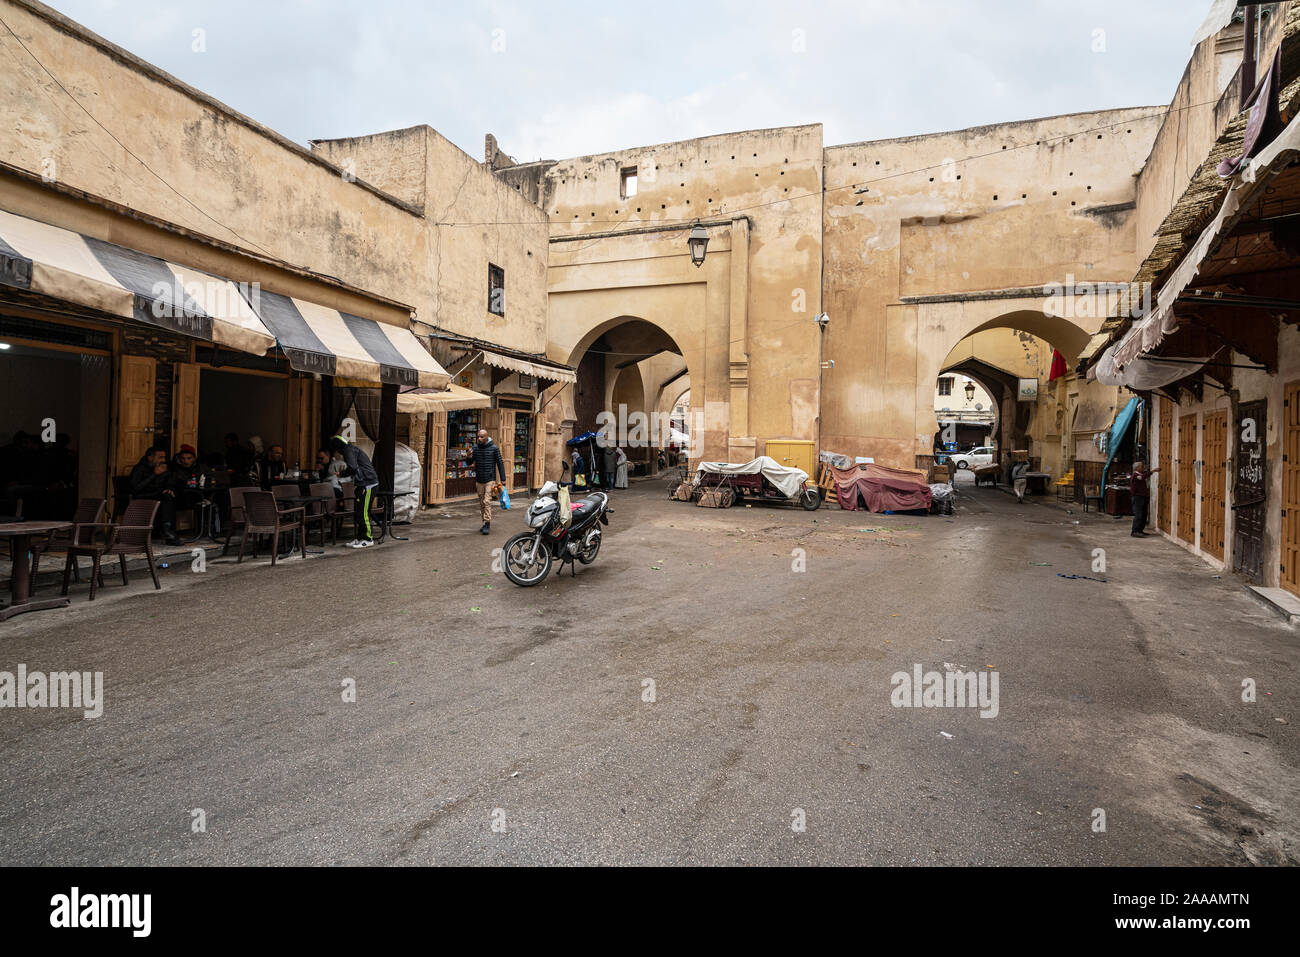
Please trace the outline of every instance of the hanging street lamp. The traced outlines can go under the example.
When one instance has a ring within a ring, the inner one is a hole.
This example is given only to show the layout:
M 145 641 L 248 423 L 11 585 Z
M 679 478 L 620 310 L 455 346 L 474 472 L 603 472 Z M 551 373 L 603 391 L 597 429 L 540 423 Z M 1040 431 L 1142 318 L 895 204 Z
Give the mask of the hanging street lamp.
M 709 237 L 706 229 L 697 220 L 688 237 L 688 245 L 692 263 L 699 268 L 704 263 Z

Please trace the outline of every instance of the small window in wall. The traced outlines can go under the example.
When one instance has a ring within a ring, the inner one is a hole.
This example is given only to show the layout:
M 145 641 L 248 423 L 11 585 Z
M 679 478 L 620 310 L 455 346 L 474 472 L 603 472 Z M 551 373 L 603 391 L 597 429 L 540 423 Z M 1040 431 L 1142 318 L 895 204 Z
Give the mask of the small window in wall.
M 504 317 L 505 313 L 505 278 L 504 269 L 489 263 L 488 272 L 489 283 L 488 298 L 488 311 L 493 314 Z
M 940 396 L 950 396 L 952 393 L 953 378 L 950 376 L 945 376 L 938 379 L 938 391 Z
M 620 180 L 620 192 L 621 198 L 626 199 L 636 196 L 638 191 L 638 172 L 637 167 L 630 167 L 621 169 Z

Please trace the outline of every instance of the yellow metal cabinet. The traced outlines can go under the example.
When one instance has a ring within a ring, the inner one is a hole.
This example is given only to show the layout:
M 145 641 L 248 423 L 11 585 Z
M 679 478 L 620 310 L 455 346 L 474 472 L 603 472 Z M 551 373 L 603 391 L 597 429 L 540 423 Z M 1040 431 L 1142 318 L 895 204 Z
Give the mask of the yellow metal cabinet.
M 766 454 L 783 466 L 799 468 L 811 477 L 816 478 L 814 442 L 808 440 L 769 440 L 766 444 Z

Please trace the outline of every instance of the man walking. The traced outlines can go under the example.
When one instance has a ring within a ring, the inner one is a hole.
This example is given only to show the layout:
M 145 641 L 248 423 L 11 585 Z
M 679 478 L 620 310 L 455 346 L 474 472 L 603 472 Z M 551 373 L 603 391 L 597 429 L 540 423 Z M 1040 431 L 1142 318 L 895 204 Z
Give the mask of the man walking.
M 1029 468 L 1028 462 L 1019 462 L 1014 465 L 1012 469 L 1012 478 L 1014 491 L 1019 503 L 1023 504 L 1025 494 L 1027 486 L 1027 479 L 1026 474 Z
M 375 545 L 370 515 L 370 511 L 375 489 L 379 481 L 378 474 L 368 456 L 355 445 L 336 435 L 330 441 L 330 450 L 342 456 L 345 467 L 339 474 L 343 477 L 353 477 L 356 489 L 354 503 L 354 527 L 357 537 L 349 543 L 349 547 L 366 548 Z
M 504 484 L 506 475 L 503 458 L 500 449 L 491 438 L 486 430 L 480 428 L 473 451 L 476 485 L 476 491 L 479 501 L 483 524 L 480 530 L 481 534 L 486 535 L 490 532 L 492 498 Z M 493 481 L 499 474 L 500 484 Z
M 1130 485 L 1133 510 L 1133 519 L 1131 533 L 1132 537 L 1146 537 L 1145 528 L 1148 520 L 1149 508 L 1149 477 L 1159 471 L 1159 468 L 1147 470 L 1145 461 L 1135 461 L 1131 472 Z

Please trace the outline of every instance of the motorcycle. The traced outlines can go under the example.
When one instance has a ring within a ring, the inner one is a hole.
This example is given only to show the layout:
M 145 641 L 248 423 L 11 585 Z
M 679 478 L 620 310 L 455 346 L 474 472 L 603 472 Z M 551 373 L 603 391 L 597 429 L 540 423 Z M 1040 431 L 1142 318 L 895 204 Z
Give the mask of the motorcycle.
M 547 481 L 540 490 L 539 496 L 528 508 L 525 518 L 530 530 L 512 536 L 503 547 L 502 568 L 507 578 L 517 585 L 527 587 L 539 584 L 548 576 L 555 561 L 561 562 L 561 574 L 565 563 L 570 564 L 576 574 L 575 560 L 589 566 L 595 559 L 601 546 L 601 525 L 609 525 L 609 515 L 614 511 L 609 507 L 607 493 L 597 492 L 584 497 L 569 513 L 567 522 L 563 513 L 568 506 L 567 496 L 554 481 Z

